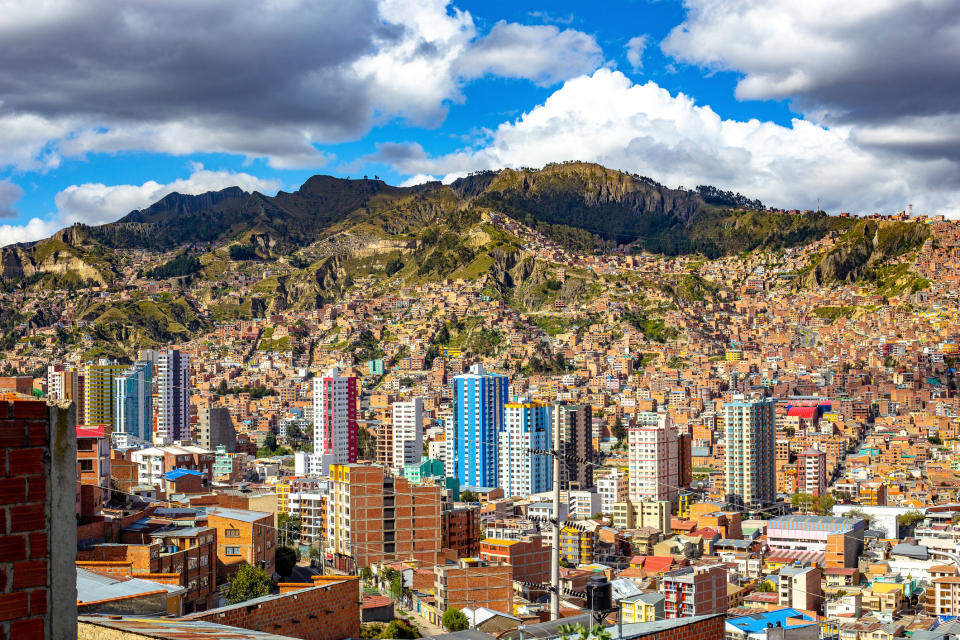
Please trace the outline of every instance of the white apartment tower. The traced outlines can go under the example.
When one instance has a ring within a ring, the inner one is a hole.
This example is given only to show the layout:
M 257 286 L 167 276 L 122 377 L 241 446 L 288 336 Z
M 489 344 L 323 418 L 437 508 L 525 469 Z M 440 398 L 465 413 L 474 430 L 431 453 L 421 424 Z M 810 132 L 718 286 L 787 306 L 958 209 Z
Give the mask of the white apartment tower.
M 549 456 L 532 454 L 530 449 L 550 450 L 552 406 L 547 404 L 523 400 L 505 404 L 504 429 L 498 435 L 498 483 L 506 496 L 524 496 L 549 490 L 552 483 L 552 467 Z
M 611 515 L 614 511 L 614 504 L 621 502 L 625 502 L 629 496 L 629 477 L 617 468 L 606 475 L 599 477 L 596 482 L 598 492 L 600 496 L 601 504 L 601 511 L 606 515 Z
M 642 412 L 638 417 L 638 425 L 629 429 L 628 435 L 629 483 L 629 500 L 634 501 L 647 500 L 676 502 L 680 481 L 678 433 L 667 415 L 650 412 Z
M 402 474 L 404 465 L 418 464 L 422 458 L 423 444 L 423 400 L 419 396 L 407 401 L 395 402 L 392 407 L 393 459 L 393 468 Z

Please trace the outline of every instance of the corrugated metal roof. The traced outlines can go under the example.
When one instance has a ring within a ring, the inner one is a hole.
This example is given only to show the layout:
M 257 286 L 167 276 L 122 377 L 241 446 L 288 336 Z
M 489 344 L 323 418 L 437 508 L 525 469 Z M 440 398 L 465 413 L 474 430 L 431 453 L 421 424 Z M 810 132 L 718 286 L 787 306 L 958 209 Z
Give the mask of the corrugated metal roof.
M 78 616 L 78 623 L 84 623 L 129 633 L 138 634 L 146 638 L 161 640 L 295 640 L 287 636 L 249 630 L 207 622 L 191 620 L 133 617 L 122 617 L 118 619 L 112 617 L 94 616 Z
M 183 587 L 155 582 L 138 578 L 118 578 L 77 567 L 76 582 L 78 603 L 84 603 L 117 598 L 132 597 L 161 590 L 171 593 L 179 591 L 184 591 Z
M 268 517 L 272 517 L 272 514 L 266 512 L 216 507 L 209 507 L 207 510 L 207 516 L 212 515 L 247 522 L 254 522 Z

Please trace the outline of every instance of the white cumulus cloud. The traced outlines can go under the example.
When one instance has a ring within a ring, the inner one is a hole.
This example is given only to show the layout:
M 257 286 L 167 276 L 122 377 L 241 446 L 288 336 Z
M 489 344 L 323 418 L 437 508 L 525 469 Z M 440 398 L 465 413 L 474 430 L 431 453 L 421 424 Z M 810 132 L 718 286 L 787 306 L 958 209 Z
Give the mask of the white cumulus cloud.
M 640 70 L 643 65 L 643 55 L 647 45 L 647 35 L 641 35 L 630 39 L 626 46 L 626 55 L 628 61 L 635 72 Z
M 573 29 L 562 30 L 552 25 L 524 25 L 499 21 L 488 34 L 475 42 L 467 53 L 460 59 L 459 70 L 465 77 L 477 77 L 489 74 L 504 77 L 529 79 L 539 84 L 548 85 L 593 71 L 603 63 L 602 51 L 593 36 Z
M 458 174 L 471 170 L 502 167 L 537 166 L 564 159 L 590 161 L 648 176 L 672 186 L 708 184 L 758 197 L 771 206 L 813 208 L 819 199 L 827 210 L 896 211 L 913 202 L 919 211 L 960 214 L 959 170 L 955 162 L 940 158 L 901 158 L 859 145 L 847 126 L 826 127 L 795 118 L 789 127 L 757 120 L 739 121 L 722 118 L 708 106 L 700 106 L 684 94 L 672 95 L 655 83 L 635 84 L 618 71 L 600 69 L 591 75 L 569 80 L 543 103 L 514 121 L 500 124 L 488 145 L 434 158 L 414 157 L 396 165 L 406 173 Z
M 191 195 L 220 190 L 232 186 L 238 186 L 246 191 L 258 191 L 273 195 L 280 187 L 279 181 L 263 179 L 246 173 L 205 169 L 200 163 L 192 163 L 190 176 L 164 184 L 151 180 L 139 185 L 126 184 L 110 185 L 99 183 L 87 183 L 71 186 L 59 192 L 55 197 L 57 212 L 48 219 L 34 218 L 23 225 L 0 225 L 0 246 L 13 243 L 39 240 L 64 227 L 78 222 L 93 225 L 97 225 L 116 220 L 134 210 L 141 209 L 174 192 Z
M 417 174 L 412 176 L 411 176 L 400 183 L 399 186 L 404 187 L 409 187 L 438 180 L 438 178 L 429 174 Z

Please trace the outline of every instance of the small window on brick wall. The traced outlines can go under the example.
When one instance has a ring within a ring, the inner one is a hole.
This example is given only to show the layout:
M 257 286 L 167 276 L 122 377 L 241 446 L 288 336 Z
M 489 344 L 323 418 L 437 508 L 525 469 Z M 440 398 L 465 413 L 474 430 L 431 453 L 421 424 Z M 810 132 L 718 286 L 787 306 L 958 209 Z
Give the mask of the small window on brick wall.
M 225 537 L 231 538 L 236 537 L 240 537 L 240 533 L 239 529 L 226 529 L 225 532 Z
M 229 556 L 237 556 L 241 555 L 241 548 L 238 546 L 229 546 L 225 548 L 225 554 Z

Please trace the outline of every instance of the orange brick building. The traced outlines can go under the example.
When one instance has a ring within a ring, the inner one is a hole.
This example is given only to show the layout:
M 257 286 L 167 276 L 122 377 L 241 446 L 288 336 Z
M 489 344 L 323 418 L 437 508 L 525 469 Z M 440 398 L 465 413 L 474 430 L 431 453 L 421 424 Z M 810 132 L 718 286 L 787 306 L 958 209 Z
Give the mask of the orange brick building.
M 149 533 L 149 542 L 126 544 L 110 544 L 98 545 L 89 550 L 77 552 L 76 566 L 119 577 L 136 577 L 166 584 L 184 586 L 188 590 L 184 597 L 184 612 L 205 611 L 217 601 L 216 558 L 216 531 L 208 527 L 173 527 Z
M 456 565 L 434 566 L 434 590 L 438 611 L 443 612 L 452 607 L 485 607 L 512 615 L 513 609 L 512 566 L 503 564 L 496 565 L 473 559 L 460 559 Z
M 443 548 L 455 550 L 459 557 L 467 557 L 476 556 L 480 550 L 480 506 L 472 505 L 443 510 L 441 531 Z
M 441 487 L 436 485 L 413 485 L 404 478 L 396 478 L 385 473 L 383 468 L 358 464 L 331 465 L 328 505 L 328 534 L 335 565 L 344 570 L 353 570 L 383 561 L 414 559 L 421 562 L 435 563 L 440 555 L 441 541 Z
M 479 559 L 495 564 L 502 563 L 509 564 L 512 568 L 512 574 L 513 580 L 520 581 L 545 583 L 550 581 L 550 548 L 543 545 L 543 538 L 537 535 L 523 537 L 517 540 L 485 539 L 480 542 Z
M 207 509 L 208 525 L 216 529 L 217 551 L 217 582 L 227 581 L 242 563 L 262 566 L 270 576 L 275 572 L 276 534 L 273 514 L 264 512 L 216 507 Z

